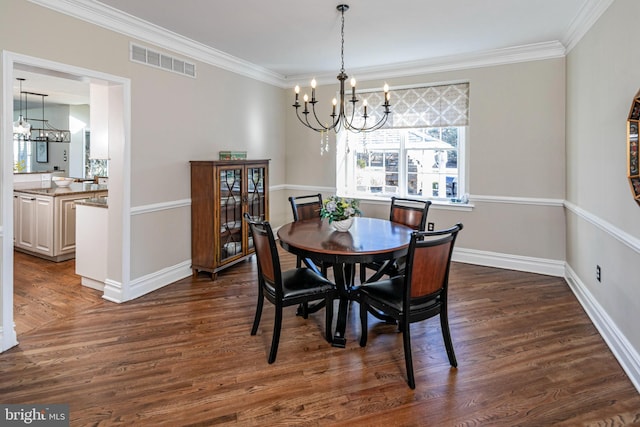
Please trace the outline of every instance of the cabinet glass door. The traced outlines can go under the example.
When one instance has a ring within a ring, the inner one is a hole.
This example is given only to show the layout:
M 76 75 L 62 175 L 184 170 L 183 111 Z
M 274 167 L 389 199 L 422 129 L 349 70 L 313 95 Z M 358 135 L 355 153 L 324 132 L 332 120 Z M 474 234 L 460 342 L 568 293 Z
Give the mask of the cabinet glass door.
M 231 168 L 220 170 L 219 188 L 220 202 L 219 222 L 220 226 L 219 252 L 221 261 L 243 254 L 242 239 L 242 180 L 243 168 Z
M 247 211 L 253 220 L 265 220 L 265 167 L 249 167 L 247 170 Z M 250 235 L 248 241 L 249 248 L 253 248 L 253 240 Z

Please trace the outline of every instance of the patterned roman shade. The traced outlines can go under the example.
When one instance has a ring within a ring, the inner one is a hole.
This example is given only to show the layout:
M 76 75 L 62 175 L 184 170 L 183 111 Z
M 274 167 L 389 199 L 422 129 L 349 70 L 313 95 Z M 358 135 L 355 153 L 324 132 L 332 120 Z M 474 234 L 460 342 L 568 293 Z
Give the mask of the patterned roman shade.
M 452 84 L 392 90 L 390 99 L 392 112 L 384 128 L 409 128 L 432 127 L 465 126 L 469 125 L 469 83 Z M 373 107 L 371 111 L 380 111 L 382 107 L 383 97 L 381 92 L 358 93 L 360 101 L 367 100 L 368 104 Z

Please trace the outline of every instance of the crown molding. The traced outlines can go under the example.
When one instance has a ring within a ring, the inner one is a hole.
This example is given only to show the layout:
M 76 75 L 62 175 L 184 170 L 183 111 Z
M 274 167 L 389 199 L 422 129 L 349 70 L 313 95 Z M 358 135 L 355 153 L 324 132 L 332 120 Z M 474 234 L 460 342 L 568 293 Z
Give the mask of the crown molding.
M 153 45 L 258 81 L 284 88 L 290 88 L 300 81 L 307 81 L 315 77 L 319 84 L 335 83 L 335 73 L 316 75 L 301 75 L 285 76 L 192 40 L 93 0 L 27 0 L 33 3 L 67 15 L 128 36 Z M 614 0 L 589 0 L 573 21 L 563 42 L 555 41 L 526 45 L 462 55 L 449 56 L 420 61 L 400 63 L 350 70 L 354 74 L 362 81 L 393 78 L 515 63 L 564 57 L 569 50 L 565 46 L 573 47 Z
M 212 48 L 160 27 L 93 0 L 29 0 L 30 2 L 96 25 L 111 30 L 176 53 L 226 70 L 247 77 L 277 86 L 283 86 L 285 81 L 282 76 L 269 70 L 238 58 L 216 49 Z
M 377 67 L 372 67 L 357 69 L 351 69 L 350 73 L 358 76 L 358 80 L 363 81 L 381 79 L 385 79 L 466 69 L 492 66 L 564 57 L 566 53 L 564 46 L 558 41 L 547 42 L 492 50 L 468 54 L 434 58 L 429 60 L 398 63 Z M 333 83 L 336 79 L 334 72 L 320 75 L 304 75 L 288 76 L 289 87 L 295 86 L 295 81 L 309 81 L 314 77 L 319 84 Z
M 566 48 L 567 53 L 571 51 L 588 31 L 615 0 L 590 0 L 585 3 L 569 27 L 565 36 L 562 41 Z

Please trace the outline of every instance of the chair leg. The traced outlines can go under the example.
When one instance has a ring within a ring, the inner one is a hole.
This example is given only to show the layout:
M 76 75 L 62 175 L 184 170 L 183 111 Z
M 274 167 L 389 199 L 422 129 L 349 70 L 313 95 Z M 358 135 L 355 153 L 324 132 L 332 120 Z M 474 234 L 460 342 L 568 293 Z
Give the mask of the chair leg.
M 301 257 L 297 257 L 296 260 L 296 268 L 301 268 L 302 262 L 302 261 Z
M 366 267 L 364 264 L 360 264 L 360 283 L 363 284 L 366 282 Z
M 275 310 L 275 314 L 273 334 L 271 347 L 269 356 L 268 363 L 271 364 L 275 361 L 278 349 L 280 335 L 282 323 L 282 306 L 276 304 Z
M 445 346 L 450 363 L 450 366 L 457 367 L 457 362 L 453 346 L 448 323 L 448 319 L 447 310 L 443 309 L 440 314 L 441 329 Z
M 260 288 L 254 320 L 251 332 L 251 335 L 256 335 L 258 327 L 260 322 L 264 299 L 263 295 L 262 288 Z
M 412 358 L 410 338 L 410 324 L 406 323 L 403 327 L 403 342 L 405 361 L 406 368 L 408 381 L 408 384 L 411 389 L 415 389 L 415 380 L 414 376 Z
M 365 347 L 367 342 L 368 334 L 368 307 L 366 303 L 360 301 L 360 307 L 359 305 L 360 315 L 361 330 L 360 345 L 361 347 Z
M 327 296 L 325 300 L 325 336 L 328 343 L 332 343 L 333 339 L 332 331 L 333 313 L 333 296 Z

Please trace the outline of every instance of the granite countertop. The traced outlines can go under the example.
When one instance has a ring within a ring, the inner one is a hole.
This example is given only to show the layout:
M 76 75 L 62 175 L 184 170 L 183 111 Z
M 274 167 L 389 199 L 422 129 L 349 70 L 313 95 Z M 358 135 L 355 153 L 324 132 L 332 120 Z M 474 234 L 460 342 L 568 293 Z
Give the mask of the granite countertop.
M 91 198 L 83 199 L 75 201 L 75 205 L 79 205 L 95 207 L 102 208 L 108 208 L 108 200 L 105 196 L 105 198 Z
M 99 191 L 108 191 L 108 185 L 101 185 L 93 183 L 77 182 L 72 183 L 67 187 L 62 187 L 58 186 L 52 181 L 47 181 L 43 182 L 28 182 L 14 183 L 14 191 L 33 194 L 53 196 L 64 195 L 88 193 Z

